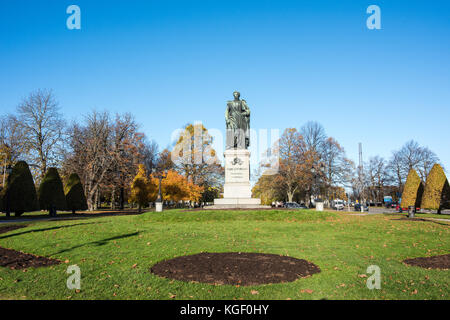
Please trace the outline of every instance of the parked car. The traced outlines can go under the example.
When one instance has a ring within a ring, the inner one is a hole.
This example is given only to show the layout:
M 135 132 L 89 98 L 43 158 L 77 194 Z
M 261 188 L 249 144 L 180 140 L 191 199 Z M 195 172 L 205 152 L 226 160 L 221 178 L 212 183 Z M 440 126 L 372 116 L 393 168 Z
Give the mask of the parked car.
M 286 202 L 284 206 L 285 208 L 298 209 L 304 209 L 308 208 L 303 204 L 300 204 L 293 202 Z
M 368 212 L 369 210 L 369 206 L 368 208 L 367 204 L 365 204 L 357 203 L 356 205 L 355 203 L 354 210 L 354 211 L 358 211 L 361 212 L 361 206 L 363 206 L 363 210 L 364 212 Z
M 339 210 L 343 210 L 345 205 L 343 200 L 333 200 L 331 205 L 332 209 Z

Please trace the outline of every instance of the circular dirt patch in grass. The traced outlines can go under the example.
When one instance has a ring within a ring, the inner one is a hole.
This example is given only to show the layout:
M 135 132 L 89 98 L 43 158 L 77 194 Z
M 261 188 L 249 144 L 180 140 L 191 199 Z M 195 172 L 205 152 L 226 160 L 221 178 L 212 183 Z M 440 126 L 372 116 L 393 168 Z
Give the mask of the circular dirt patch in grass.
M 0 234 L 6 233 L 19 229 L 26 227 L 25 225 L 9 225 L 7 226 L 0 226 Z
M 446 254 L 444 255 L 440 255 L 428 257 L 422 257 L 404 260 L 403 262 L 409 265 L 416 266 L 428 269 L 450 269 L 450 254 Z
M 34 268 L 51 266 L 52 265 L 60 264 L 62 262 L 58 260 L 20 252 L 12 249 L 8 249 L 0 247 L 0 267 L 7 267 L 11 269 L 24 269 L 32 267 Z
M 320 268 L 314 264 L 305 260 L 291 257 L 272 254 L 252 253 L 231 253 L 203 253 L 187 256 L 183 256 L 168 260 L 163 261 L 154 265 L 150 271 L 155 274 L 162 277 L 184 281 L 192 281 L 214 284 L 243 285 L 241 286 L 288 282 L 292 282 L 299 278 L 306 277 L 320 272 Z

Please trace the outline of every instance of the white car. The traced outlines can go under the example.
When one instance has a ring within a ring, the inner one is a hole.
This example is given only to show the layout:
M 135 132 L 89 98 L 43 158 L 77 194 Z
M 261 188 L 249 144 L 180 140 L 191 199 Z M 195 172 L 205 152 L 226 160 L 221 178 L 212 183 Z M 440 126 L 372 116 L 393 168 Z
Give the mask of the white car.
M 332 208 L 336 210 L 343 210 L 345 206 L 344 201 L 342 200 L 334 200 L 332 203 Z

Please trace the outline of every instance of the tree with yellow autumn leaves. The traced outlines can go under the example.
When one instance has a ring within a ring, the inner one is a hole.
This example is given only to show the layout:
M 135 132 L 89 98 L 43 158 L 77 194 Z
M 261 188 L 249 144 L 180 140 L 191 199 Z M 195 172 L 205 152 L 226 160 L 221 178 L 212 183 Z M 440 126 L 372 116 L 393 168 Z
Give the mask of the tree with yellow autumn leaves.
M 149 178 L 144 165 L 140 164 L 138 168 L 138 172 L 133 181 L 131 185 L 131 189 L 130 202 L 138 203 L 138 210 L 140 214 L 142 207 L 146 206 L 150 202 L 151 196 L 154 191 L 154 187 Z

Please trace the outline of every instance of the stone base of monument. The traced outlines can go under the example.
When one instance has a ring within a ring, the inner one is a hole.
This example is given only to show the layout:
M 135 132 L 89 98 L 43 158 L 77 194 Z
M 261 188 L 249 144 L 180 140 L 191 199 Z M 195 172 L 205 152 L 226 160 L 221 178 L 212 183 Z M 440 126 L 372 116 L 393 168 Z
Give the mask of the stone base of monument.
M 269 206 L 261 205 L 261 200 L 256 198 L 221 198 L 219 199 L 214 199 L 214 205 L 212 206 L 204 207 L 204 209 L 240 209 L 238 208 L 247 209 L 263 209 L 272 208 Z
M 244 208 L 252 208 L 256 209 L 263 208 L 270 208 L 270 206 L 261 206 L 261 200 L 256 198 L 252 198 L 250 179 L 250 152 L 245 149 L 233 149 L 224 151 L 225 163 L 225 175 L 224 198 L 214 199 L 214 206 L 205 207 L 205 209 L 221 209 Z

